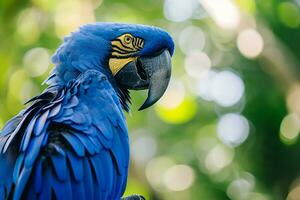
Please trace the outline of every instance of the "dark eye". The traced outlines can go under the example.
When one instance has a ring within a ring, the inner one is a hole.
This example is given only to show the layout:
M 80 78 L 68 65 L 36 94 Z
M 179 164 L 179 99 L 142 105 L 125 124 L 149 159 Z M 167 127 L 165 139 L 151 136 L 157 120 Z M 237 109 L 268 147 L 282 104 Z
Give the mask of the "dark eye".
M 130 42 L 131 44 L 132 38 L 129 36 L 125 36 L 124 39 L 125 43 L 129 44 Z

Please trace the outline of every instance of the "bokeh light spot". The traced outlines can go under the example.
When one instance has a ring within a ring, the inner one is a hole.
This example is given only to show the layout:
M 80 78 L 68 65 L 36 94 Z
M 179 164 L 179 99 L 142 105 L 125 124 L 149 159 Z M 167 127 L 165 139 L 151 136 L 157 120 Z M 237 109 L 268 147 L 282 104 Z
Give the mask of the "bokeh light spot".
M 205 35 L 201 28 L 194 26 L 188 26 L 180 33 L 179 40 L 179 46 L 182 52 L 186 54 L 192 53 L 195 50 L 203 50 L 203 49 L 205 45 Z
M 254 58 L 256 57 L 262 52 L 264 44 L 262 36 L 256 30 L 252 29 L 247 29 L 240 32 L 237 39 L 237 45 L 239 50 L 242 54 L 243 55 L 248 58 Z
M 238 9 L 232 0 L 199 0 L 200 2 L 203 6 L 205 10 L 206 10 L 216 23 L 216 24 L 222 28 L 227 29 L 236 29 L 240 22 L 240 13 Z
M 242 97 L 244 93 L 244 84 L 240 77 L 234 73 L 230 71 L 223 71 L 218 73 L 214 76 L 214 78 L 212 84 L 212 94 L 215 101 L 217 103 L 222 106 L 227 107 L 232 106 L 238 102 Z
M 212 92 L 212 84 L 215 77 L 217 73 L 218 72 L 212 71 L 214 70 L 209 70 L 208 73 L 204 74 L 203 76 L 198 79 L 197 79 L 195 84 L 191 83 L 192 84 L 191 86 L 197 95 L 204 99 L 205 100 L 210 101 L 214 99 Z
M 23 70 L 21 69 L 16 71 L 11 75 L 9 83 L 8 96 L 8 97 L 12 97 L 19 100 L 22 100 L 22 87 L 23 87 L 25 82 L 29 80 L 28 74 Z
M 187 189 L 191 187 L 194 181 L 195 177 L 195 175 L 194 170 L 190 167 L 186 165 L 175 165 L 166 170 L 166 171 L 163 177 L 164 183 L 166 187 L 167 188 L 172 191 L 182 191 Z
M 300 128 L 300 120 L 298 115 L 294 113 L 291 113 L 284 117 L 284 118 L 281 123 L 280 128 L 280 137 L 281 139 L 284 143 L 289 144 L 294 143 L 297 139 L 299 134 Z
M 158 157 L 153 159 L 147 164 L 145 172 L 146 173 L 146 177 L 150 184 L 153 188 L 160 191 L 165 189 L 165 185 L 163 181 L 163 177 L 165 172 L 171 167 L 175 165 L 174 161 L 167 157 Z
M 227 166 L 233 161 L 234 155 L 234 150 L 230 148 L 226 147 L 225 147 L 222 145 L 218 145 L 213 148 L 213 149 L 209 151 L 205 159 L 205 165 L 207 172 L 211 173 L 212 174 L 220 172 L 223 168 Z
M 278 13 L 280 21 L 285 25 L 290 28 L 295 28 L 299 27 L 300 23 L 300 13 L 299 9 L 294 3 L 290 2 L 281 2 L 278 6 Z
M 174 108 L 169 109 L 171 108 L 164 107 L 160 105 L 157 105 L 155 110 L 156 110 L 157 115 L 164 121 L 168 123 L 177 124 L 181 124 L 185 123 L 189 121 L 196 115 L 197 109 L 197 105 L 194 99 L 192 98 L 186 97 L 181 103 L 181 104 Z
M 9 83 L 8 86 L 8 92 L 6 96 L 5 105 L 8 112 L 13 113 L 18 113 L 23 107 L 23 103 L 29 99 L 24 99 L 23 92 L 22 92 L 24 85 L 25 82 L 29 80 L 29 79 L 28 75 L 26 71 L 22 69 L 18 69 L 20 70 L 16 70 L 10 77 Z
M 25 102 L 32 98 L 33 96 L 37 95 L 40 91 L 38 87 L 30 80 L 28 80 L 22 83 L 24 84 L 22 85 L 20 95 L 22 103 L 23 102 Z
M 239 200 L 248 199 L 254 186 L 249 180 L 243 178 L 239 178 L 231 182 L 228 188 L 227 189 L 227 194 L 230 199 L 235 199 Z
M 247 138 L 249 134 L 249 124 L 246 118 L 238 114 L 233 113 L 229 113 L 224 115 L 219 119 L 217 127 L 217 131 L 219 139 L 226 145 L 233 147 L 235 147 L 243 143 Z
M 193 3 L 195 1 L 191 0 L 165 0 L 164 7 L 164 13 L 166 18 L 171 21 L 178 22 L 184 21 L 188 19 L 192 16 L 194 8 Z
M 133 160 L 136 161 L 137 164 L 143 165 L 145 164 L 155 156 L 157 148 L 157 144 L 155 139 L 153 136 L 147 135 L 138 135 L 137 138 L 134 139 L 131 146 L 131 152 Z
M 211 66 L 211 61 L 207 54 L 198 50 L 196 50 L 187 55 L 186 59 L 185 60 L 185 69 L 188 75 L 195 78 L 200 78 L 204 75 L 203 74 L 207 73 Z
M 25 53 L 24 57 L 23 58 L 23 64 L 25 68 L 28 72 L 30 76 L 34 77 L 43 75 L 48 69 L 50 61 L 50 55 L 47 49 L 43 48 L 34 48 Z
M 41 13 L 34 8 L 30 8 L 23 10 L 19 15 L 16 28 L 17 28 L 17 35 L 18 35 L 20 39 L 19 42 L 26 45 L 31 44 L 38 40 L 41 31 L 40 28 L 39 20 L 41 19 Z
M 162 98 L 158 101 L 158 105 L 167 109 L 174 109 L 178 107 L 183 101 L 185 97 L 185 88 L 182 82 L 183 81 L 172 79 L 169 84 L 168 88 Z
M 95 22 L 94 8 L 90 1 L 67 0 L 65 1 L 60 1 L 58 5 L 54 16 L 55 28 L 56 33 L 58 37 L 62 38 L 71 32 L 76 30 L 79 26 L 84 24 L 89 23 Z

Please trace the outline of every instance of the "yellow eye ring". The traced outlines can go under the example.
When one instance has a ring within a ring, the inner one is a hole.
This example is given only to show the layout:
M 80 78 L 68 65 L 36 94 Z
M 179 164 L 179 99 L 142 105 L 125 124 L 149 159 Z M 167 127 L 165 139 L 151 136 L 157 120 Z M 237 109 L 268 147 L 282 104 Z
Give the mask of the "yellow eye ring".
M 132 37 L 131 37 L 127 35 L 124 37 L 124 42 L 128 44 L 130 44 L 132 40 Z

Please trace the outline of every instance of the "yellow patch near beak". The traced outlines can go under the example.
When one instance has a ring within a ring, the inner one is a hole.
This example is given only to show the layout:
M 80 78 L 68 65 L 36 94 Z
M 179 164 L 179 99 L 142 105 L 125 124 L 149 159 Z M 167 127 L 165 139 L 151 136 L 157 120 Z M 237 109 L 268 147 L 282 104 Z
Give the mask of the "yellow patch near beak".
M 127 33 L 120 36 L 111 42 L 112 50 L 111 56 L 109 60 L 109 67 L 114 77 L 127 63 L 134 61 L 138 58 L 134 55 L 138 52 L 143 48 L 144 44 L 144 40 L 141 38 L 135 37 L 130 34 Z
M 136 57 L 131 57 L 127 58 L 110 58 L 109 61 L 109 66 L 111 71 L 114 77 L 126 64 L 128 64 L 130 62 L 134 61 L 138 58 Z

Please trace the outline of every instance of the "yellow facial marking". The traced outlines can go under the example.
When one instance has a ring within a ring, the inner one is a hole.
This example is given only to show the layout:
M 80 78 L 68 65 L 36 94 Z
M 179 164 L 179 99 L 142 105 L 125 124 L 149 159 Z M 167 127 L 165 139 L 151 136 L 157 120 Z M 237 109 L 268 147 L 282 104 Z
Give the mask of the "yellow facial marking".
M 110 69 L 114 77 L 126 64 L 127 64 L 132 61 L 136 60 L 138 58 L 136 57 L 131 57 L 127 58 L 111 58 L 109 59 L 109 63 Z
M 132 61 L 136 60 L 138 58 L 134 55 L 138 52 L 143 48 L 144 44 L 144 40 L 140 38 L 134 36 L 130 34 L 123 34 L 111 42 L 112 47 L 112 51 L 111 56 L 109 60 L 109 66 L 111 71 L 113 75 L 115 75 L 127 64 Z

